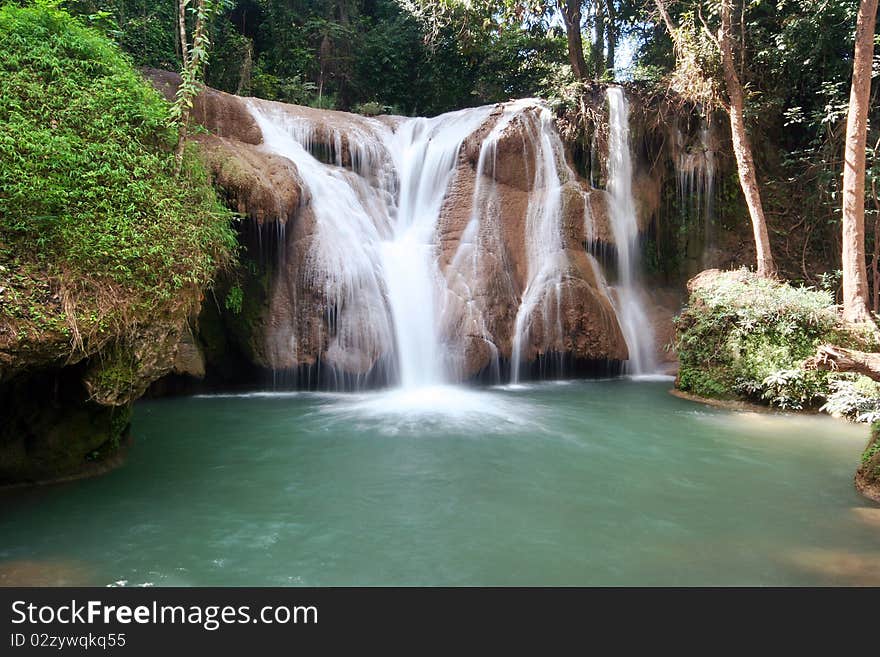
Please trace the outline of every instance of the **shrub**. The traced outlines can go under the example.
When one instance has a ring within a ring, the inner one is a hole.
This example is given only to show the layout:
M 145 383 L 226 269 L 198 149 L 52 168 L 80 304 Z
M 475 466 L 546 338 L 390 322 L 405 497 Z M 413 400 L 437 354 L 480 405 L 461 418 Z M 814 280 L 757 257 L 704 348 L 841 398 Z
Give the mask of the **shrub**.
M 841 374 L 829 383 L 830 391 L 826 401 L 821 410 L 836 416 L 844 417 L 852 421 L 873 423 L 880 420 L 880 384 L 862 375 L 846 374 Z
M 354 112 L 365 116 L 371 117 L 391 113 L 392 108 L 375 101 L 371 101 L 356 105 L 353 109 Z
M 4 4 L 0 9 L 0 210 L 0 264 L 17 275 L 0 282 L 7 288 L 3 315 L 41 326 L 52 320 L 52 310 L 34 288 L 56 278 L 65 281 L 71 296 L 65 306 L 85 328 L 101 323 L 107 314 L 147 317 L 183 287 L 205 285 L 235 249 L 235 237 L 229 225 L 230 213 L 219 204 L 199 159 L 189 152 L 182 175 L 174 176 L 173 135 L 168 125 L 168 104 L 140 77 L 127 58 L 109 39 L 60 10 L 45 5 L 23 8 Z
M 805 370 L 802 361 L 814 354 L 818 345 L 828 341 L 845 346 L 858 343 L 859 337 L 849 332 L 840 322 L 837 308 L 829 291 L 793 286 L 783 282 L 761 278 L 745 269 L 730 272 L 706 271 L 691 282 L 691 296 L 687 307 L 676 320 L 676 347 L 680 358 L 679 388 L 704 396 L 719 398 L 741 397 L 787 409 L 799 409 L 816 406 L 839 390 L 842 396 L 846 378 L 836 374 Z M 867 410 L 861 408 L 845 414 L 856 419 Z

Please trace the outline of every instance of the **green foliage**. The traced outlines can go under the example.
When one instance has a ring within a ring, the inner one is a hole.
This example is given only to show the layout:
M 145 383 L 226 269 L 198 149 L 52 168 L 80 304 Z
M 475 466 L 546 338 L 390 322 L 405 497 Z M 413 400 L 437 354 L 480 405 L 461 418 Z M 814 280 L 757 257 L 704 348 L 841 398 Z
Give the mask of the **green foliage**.
M 313 83 L 302 80 L 301 76 L 297 75 L 287 78 L 282 78 L 272 74 L 263 72 L 259 66 L 253 78 L 248 92 L 257 97 L 271 99 L 294 104 L 309 105 L 317 90 L 317 86 Z
M 364 103 L 360 103 L 353 108 L 353 112 L 367 116 L 378 116 L 384 114 L 388 114 L 393 112 L 393 108 L 381 104 L 375 101 L 371 101 Z
M 816 283 L 814 270 L 839 266 L 839 248 L 833 247 L 840 230 L 842 158 L 846 111 L 850 89 L 858 0 L 799 0 L 795 2 L 743 2 L 734 6 L 734 39 L 737 50 L 743 49 L 736 68 L 746 92 L 746 111 L 763 203 L 778 264 L 788 273 Z M 681 73 L 665 28 L 651 26 L 639 35 L 634 78 L 665 92 L 669 82 L 686 96 L 701 95 L 701 85 L 687 85 L 688 76 L 669 75 Z M 718 27 L 718 3 L 705 0 L 666 3 L 674 22 L 682 28 L 694 53 L 693 68 L 712 71 L 711 80 L 717 81 L 717 61 L 705 57 L 717 50 L 710 36 Z M 877 215 L 875 191 L 880 180 L 880 109 L 874 84 L 868 127 L 866 210 L 868 223 L 867 250 L 870 254 L 875 237 L 869 227 Z M 635 13 L 649 24 L 652 1 Z
M 0 262 L 21 278 L 9 281 L 4 314 L 44 324 L 32 311 L 33 299 L 47 301 L 43 281 L 59 275 L 83 291 L 100 287 L 107 298 L 84 292 L 73 301 L 76 316 L 65 318 L 100 330 L 105 312 L 146 314 L 172 298 L 183 286 L 202 286 L 229 257 L 236 246 L 227 211 L 220 205 L 197 158 L 188 154 L 181 177 L 174 177 L 174 159 L 169 150 L 173 137 L 168 128 L 169 105 L 138 75 L 125 55 L 108 39 L 62 11 L 43 6 L 23 8 L 8 5 L 0 8 L 0 100 Z M 64 313 L 46 307 L 46 314 L 64 318 Z
M 238 284 L 234 284 L 228 291 L 225 301 L 225 308 L 237 315 L 241 313 L 244 294 L 242 287 Z
M 225 8 L 213 22 L 208 39 L 211 45 L 211 60 L 205 71 L 205 83 L 225 91 L 329 109 L 350 109 L 372 102 L 405 114 L 429 114 L 523 96 L 552 95 L 556 89 L 542 84 L 566 58 L 566 43 L 559 29 L 551 27 L 551 15 L 543 4 L 532 8 L 528 22 L 510 12 L 510 2 L 449 3 L 456 19 L 428 35 L 428 26 L 394 0 L 244 0 L 224 1 Z M 176 46 L 177 22 L 175 2 L 152 3 L 145 0 L 65 0 L 69 10 L 117 41 L 138 64 L 180 71 L 180 55 Z
M 125 392 L 131 388 L 136 374 L 136 365 L 131 356 L 125 350 L 116 348 L 102 358 L 105 359 L 97 376 L 96 383 L 100 390 Z
M 880 420 L 880 385 L 867 377 L 861 375 L 841 374 L 829 383 L 831 391 L 821 410 L 836 416 L 841 416 L 853 421 L 874 423 Z
M 194 97 L 202 90 L 202 72 L 208 62 L 211 44 L 210 32 L 213 21 L 217 14 L 226 4 L 225 0 L 201 0 L 194 5 L 189 6 L 191 20 L 194 24 L 190 34 L 181 35 L 184 66 L 181 71 L 181 81 L 176 92 L 176 96 L 169 113 L 169 121 L 178 128 L 178 157 L 182 157 L 182 148 L 184 144 Z
M 310 98 L 307 104 L 309 106 L 318 109 L 324 109 L 331 110 L 335 109 L 339 106 L 338 97 L 334 94 L 320 94 Z
M 175 70 L 179 68 L 179 53 L 176 43 L 176 35 L 177 5 L 175 1 L 156 2 L 152 0 L 67 0 L 62 3 L 69 12 L 81 18 L 88 26 L 96 28 L 116 41 L 126 52 L 130 53 L 138 65 Z
M 830 393 L 828 373 L 803 370 L 802 364 L 822 342 L 852 343 L 854 338 L 841 327 L 832 295 L 826 291 L 797 287 L 782 282 L 761 278 L 745 269 L 706 276 L 695 284 L 687 307 L 676 320 L 677 335 L 676 344 L 680 359 L 679 388 L 704 396 L 720 398 L 744 397 L 784 408 L 798 409 L 814 405 Z

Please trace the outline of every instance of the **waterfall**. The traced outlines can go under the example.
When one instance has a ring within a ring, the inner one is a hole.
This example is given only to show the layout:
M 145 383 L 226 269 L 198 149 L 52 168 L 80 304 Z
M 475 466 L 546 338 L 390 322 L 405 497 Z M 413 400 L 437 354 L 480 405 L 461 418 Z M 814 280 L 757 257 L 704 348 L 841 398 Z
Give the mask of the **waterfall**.
M 306 118 L 288 115 L 280 104 L 252 101 L 248 107 L 262 132 L 266 148 L 294 162 L 301 180 L 307 207 L 314 216 L 315 231 L 301 274 L 306 284 L 320 299 L 326 318 L 326 328 L 320 325 L 312 336 L 295 324 L 289 342 L 282 347 L 296 357 L 306 357 L 309 340 L 326 341 L 326 359 L 332 368 L 364 369 L 362 364 L 392 341 L 393 329 L 385 305 L 385 286 L 378 256 L 379 244 L 391 234 L 389 200 L 394 178 L 386 175 L 389 171 L 387 154 L 374 133 L 383 126 L 358 125 L 348 126 L 346 137 L 351 153 L 353 171 L 342 167 L 342 142 L 340 130 L 324 136 L 332 148 L 323 150 L 316 145 L 317 126 Z M 293 303 L 297 310 L 308 301 L 298 297 Z M 318 156 L 325 156 L 333 164 L 324 163 Z
M 501 362 L 500 353 L 490 329 L 483 308 L 473 300 L 479 293 L 481 275 L 483 267 L 482 258 L 489 252 L 500 250 L 501 241 L 496 220 L 498 212 L 497 204 L 498 198 L 495 177 L 498 142 L 509 126 L 522 110 L 534 104 L 530 99 L 506 103 L 502 108 L 502 113 L 481 143 L 476 167 L 474 187 L 468 221 L 446 273 L 446 286 L 454 298 L 467 300 L 460 308 L 459 333 L 478 336 L 490 353 L 488 371 L 492 383 L 501 383 Z M 513 287 L 509 272 L 506 272 L 507 283 Z M 455 304 L 449 303 L 448 313 L 453 313 Z M 464 369 L 463 363 L 456 363 L 459 373 Z M 458 351 L 459 361 L 465 350 L 459 347 Z
M 536 150 L 533 190 L 529 202 L 526 217 L 526 247 L 528 279 L 515 320 L 511 362 L 511 381 L 518 384 L 523 352 L 534 323 L 540 321 L 545 344 L 553 345 L 561 340 L 561 282 L 569 262 L 563 249 L 561 223 L 563 175 L 566 180 L 572 175 L 565 161 L 562 143 L 556 131 L 552 113 L 545 107 L 539 106 L 536 113 L 525 114 L 527 133 Z
M 690 255 L 693 260 L 699 257 L 699 268 L 704 269 L 710 266 L 710 252 L 714 245 L 714 218 L 715 154 L 712 147 L 709 127 L 704 121 L 699 132 L 699 147 L 684 147 L 684 137 L 679 129 L 674 133 L 678 156 L 675 163 L 677 175 L 677 199 L 684 225 L 702 227 L 702 247 L 699 254 Z
M 645 312 L 638 277 L 637 263 L 639 230 L 632 188 L 633 171 L 630 142 L 629 119 L 629 105 L 622 88 L 612 86 L 607 89 L 609 119 L 608 191 L 610 195 L 610 221 L 616 247 L 618 278 L 614 295 L 619 322 L 629 350 L 629 371 L 633 374 L 646 374 L 655 370 L 654 339 L 652 328 Z
M 618 89 L 609 90 L 612 121 L 608 205 L 620 270 L 616 286 L 608 284 L 596 260 L 581 247 L 598 235 L 590 210 L 591 189 L 569 166 L 553 113 L 541 100 L 528 99 L 452 112 L 432 118 L 368 117 L 249 99 L 246 103 L 264 138 L 259 150 L 288 159 L 301 200 L 294 220 L 285 227 L 278 266 L 269 289 L 270 314 L 265 328 L 267 360 L 275 371 L 307 376 L 309 382 L 345 389 L 386 381 L 406 391 L 428 391 L 479 375 L 499 383 L 504 362 L 510 362 L 510 380 L 516 384 L 534 364 L 559 372 L 566 358 L 597 364 L 624 360 L 628 349 L 633 372 L 650 371 L 653 345 L 639 300 L 636 270 L 637 228 L 633 200 L 625 99 Z
M 452 177 L 462 142 L 486 120 L 492 107 L 450 113 L 430 119 L 404 119 L 393 130 L 380 121 L 347 115 L 344 128 L 326 133 L 327 127 L 301 116 L 289 116 L 276 104 L 252 100 L 248 106 L 263 133 L 265 148 L 293 160 L 308 196 L 308 207 L 314 215 L 315 232 L 306 258 L 307 279 L 317 285 L 327 310 L 328 344 L 326 356 L 331 366 L 359 365 L 363 370 L 365 358 L 392 353 L 395 357 L 398 383 L 405 388 L 436 385 L 447 381 L 444 350 L 437 332 L 437 303 L 442 280 L 437 264 L 435 231 L 446 191 Z M 350 170 L 344 166 L 344 147 L 350 151 Z M 294 337 L 288 347 L 296 353 L 298 340 Z
M 383 242 L 381 252 L 382 269 L 395 331 L 401 385 L 405 388 L 442 384 L 448 380 L 444 365 L 448 359 L 442 352 L 437 331 L 436 310 L 443 280 L 437 262 L 435 232 L 443 201 L 457 161 L 459 150 L 464 139 L 481 125 L 488 115 L 488 108 L 481 111 L 463 111 L 446 114 L 432 119 L 419 118 L 406 120 L 385 142 L 394 159 L 399 178 L 400 193 L 391 239 Z

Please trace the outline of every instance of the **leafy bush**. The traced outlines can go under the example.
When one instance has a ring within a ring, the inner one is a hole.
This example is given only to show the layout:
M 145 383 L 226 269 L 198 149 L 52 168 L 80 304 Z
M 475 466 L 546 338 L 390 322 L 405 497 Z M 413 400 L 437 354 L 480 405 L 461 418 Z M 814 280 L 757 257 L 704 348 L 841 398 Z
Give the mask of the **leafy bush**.
M 880 420 L 880 384 L 862 375 L 842 374 L 830 382 L 830 394 L 828 394 L 826 403 L 822 406 L 821 410 L 836 416 L 844 417 L 852 421 L 873 423 Z
M 841 326 L 831 292 L 801 287 L 763 278 L 743 269 L 729 272 L 706 271 L 691 282 L 691 295 L 688 306 L 676 320 L 677 335 L 676 344 L 680 359 L 679 388 L 704 396 L 722 398 L 742 397 L 788 409 L 799 409 L 818 404 L 831 393 L 829 373 L 803 370 L 803 361 L 814 353 L 819 343 L 828 342 L 847 345 L 856 339 Z
M 0 269 L 16 275 L 0 282 L 6 288 L 3 315 L 40 324 L 51 323 L 53 310 L 30 288 L 56 277 L 67 282 L 67 289 L 76 291 L 65 307 L 79 323 L 94 324 L 106 313 L 147 316 L 185 286 L 203 286 L 231 254 L 235 244 L 228 211 L 220 205 L 197 158 L 190 153 L 181 176 L 174 176 L 173 137 L 168 124 L 169 105 L 136 73 L 129 60 L 109 39 L 47 3 L 27 8 L 0 6 L 0 204 Z M 106 291 L 101 301 L 94 291 L 98 288 Z
M 255 96 L 300 105 L 309 105 L 315 95 L 317 88 L 315 84 L 303 80 L 298 74 L 287 78 L 277 76 L 264 72 L 261 64 L 258 64 L 253 76 L 250 89 L 246 90 Z
M 242 306 L 244 295 L 242 287 L 238 284 L 234 284 L 228 291 L 225 301 L 225 308 L 237 315 L 241 313 Z
M 354 112 L 369 117 L 377 116 L 390 113 L 392 112 L 392 108 L 375 101 L 370 101 L 356 105 L 353 109 Z

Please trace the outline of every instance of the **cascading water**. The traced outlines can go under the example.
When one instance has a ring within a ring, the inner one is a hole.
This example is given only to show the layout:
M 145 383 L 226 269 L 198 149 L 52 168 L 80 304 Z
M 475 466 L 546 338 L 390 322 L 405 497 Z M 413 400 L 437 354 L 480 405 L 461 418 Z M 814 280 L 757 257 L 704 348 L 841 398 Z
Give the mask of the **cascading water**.
M 277 104 L 252 102 L 249 107 L 262 132 L 266 148 L 294 162 L 308 198 L 308 206 L 314 217 L 315 234 L 302 269 L 302 275 L 319 296 L 327 317 L 326 329 L 319 323 L 316 337 L 294 329 L 285 348 L 297 357 L 308 339 L 326 342 L 326 358 L 332 366 L 360 366 L 392 340 L 393 328 L 386 311 L 383 273 L 378 264 L 378 245 L 391 234 L 389 198 L 393 180 L 390 175 L 387 155 L 369 125 L 349 127 L 346 134 L 352 153 L 353 172 L 342 167 L 342 142 L 338 132 L 330 136 L 329 142 L 334 144 L 333 164 L 326 164 L 313 155 L 316 127 L 306 118 L 288 116 Z M 295 309 L 306 300 L 294 299 Z M 384 126 L 378 125 L 374 130 L 381 131 Z
M 524 347 L 537 315 L 542 323 L 546 343 L 558 342 L 562 332 L 560 313 L 561 281 L 568 264 L 563 248 L 561 222 L 563 177 L 567 180 L 571 173 L 565 161 L 562 143 L 556 131 L 552 114 L 546 107 L 537 106 L 537 114 L 528 114 L 527 133 L 536 150 L 533 189 L 526 216 L 526 247 L 528 279 L 516 317 L 511 360 L 511 381 L 518 384 Z
M 441 384 L 446 380 L 443 349 L 437 334 L 436 309 L 441 278 L 437 265 L 435 231 L 445 193 L 451 179 L 463 140 L 485 121 L 492 107 L 450 113 L 431 119 L 406 119 L 394 131 L 379 121 L 360 118 L 344 126 L 353 172 L 343 167 L 343 141 L 338 130 L 324 140 L 333 144 L 328 164 L 315 157 L 317 128 L 309 119 L 288 116 L 268 103 L 251 102 L 251 112 L 263 132 L 265 147 L 294 161 L 314 214 L 316 231 L 308 253 L 306 266 L 310 280 L 322 282 L 321 293 L 330 315 L 327 355 L 331 365 L 347 364 L 355 355 L 395 354 L 399 383 L 406 388 Z M 296 351 L 296 339 L 288 346 Z
M 435 232 L 445 194 L 454 171 L 460 147 L 465 138 L 482 124 L 488 115 L 488 108 L 481 111 L 464 111 L 447 114 L 433 119 L 418 118 L 405 121 L 385 142 L 394 159 L 399 177 L 400 194 L 391 239 L 382 243 L 382 265 L 389 304 L 394 324 L 401 385 L 406 388 L 440 384 L 446 382 L 445 363 L 447 358 L 442 352 L 437 333 L 436 309 L 442 278 L 437 263 Z
M 334 387 L 356 388 L 368 381 L 396 381 L 404 391 L 430 390 L 478 375 L 500 382 L 502 363 L 509 358 L 512 382 L 518 381 L 533 361 L 560 374 L 564 357 L 599 363 L 624 359 L 628 348 L 635 373 L 649 370 L 652 344 L 638 302 L 634 262 L 637 234 L 632 196 L 624 98 L 611 90 L 612 144 L 609 166 L 610 216 L 619 254 L 620 275 L 616 290 L 607 285 L 595 259 L 582 248 L 597 236 L 590 212 L 591 190 L 570 167 L 551 111 L 539 100 L 529 99 L 449 113 L 433 118 L 373 118 L 293 107 L 252 99 L 247 104 L 264 137 L 262 148 L 293 162 L 301 201 L 294 223 L 286 229 L 283 260 L 270 292 L 273 311 L 266 335 L 269 362 L 283 371 L 302 372 Z
M 607 89 L 609 116 L 608 190 L 611 198 L 610 213 L 611 226 L 616 247 L 618 276 L 615 296 L 618 317 L 630 355 L 628 367 L 631 374 L 646 374 L 655 371 L 654 338 L 652 329 L 645 312 L 637 274 L 638 239 L 639 233 L 635 203 L 632 191 L 633 172 L 629 132 L 629 105 L 622 88 L 612 86 Z
M 685 148 L 683 144 L 684 139 L 680 131 L 675 132 L 677 150 L 680 152 L 675 163 L 678 181 L 677 188 L 677 200 L 685 224 L 694 227 L 702 226 L 702 238 L 699 251 L 690 256 L 702 270 L 710 266 L 710 252 L 714 245 L 714 215 L 715 154 L 712 147 L 709 126 L 704 123 L 699 132 L 699 144 L 695 147 Z
M 449 303 L 446 311 L 451 314 L 455 309 L 460 312 L 458 333 L 478 336 L 491 353 L 488 366 L 490 379 L 493 383 L 501 383 L 500 353 L 489 328 L 483 309 L 473 301 L 479 290 L 483 257 L 489 252 L 499 249 L 501 239 L 497 229 L 497 224 L 483 219 L 496 216 L 498 211 L 498 195 L 494 177 L 497 166 L 497 146 L 499 140 L 516 116 L 524 109 L 532 105 L 534 101 L 522 100 L 506 104 L 491 130 L 481 143 L 475 175 L 475 181 L 468 221 L 453 257 L 446 271 L 446 284 L 450 294 L 458 303 Z M 456 363 L 459 372 L 465 369 L 461 363 Z M 507 271 L 507 282 L 512 288 L 512 282 Z M 458 349 L 459 355 L 465 350 Z

